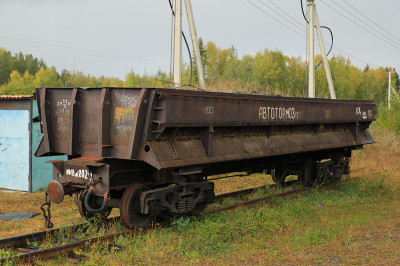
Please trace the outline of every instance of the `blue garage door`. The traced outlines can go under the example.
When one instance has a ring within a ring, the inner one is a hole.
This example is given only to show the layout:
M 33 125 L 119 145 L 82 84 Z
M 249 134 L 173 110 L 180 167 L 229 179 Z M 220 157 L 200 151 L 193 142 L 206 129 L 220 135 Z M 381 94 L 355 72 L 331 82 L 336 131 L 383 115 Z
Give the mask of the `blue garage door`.
M 29 144 L 30 146 L 29 137 L 29 110 L 0 110 L 0 187 L 8 189 L 25 191 L 29 191 Z

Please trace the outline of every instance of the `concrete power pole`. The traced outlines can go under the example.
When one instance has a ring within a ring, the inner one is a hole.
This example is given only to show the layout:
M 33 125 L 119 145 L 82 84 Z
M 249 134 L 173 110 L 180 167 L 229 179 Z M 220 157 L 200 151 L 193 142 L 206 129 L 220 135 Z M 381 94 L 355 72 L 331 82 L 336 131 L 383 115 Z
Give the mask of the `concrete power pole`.
M 318 17 L 316 8 L 313 0 L 308 0 L 309 14 L 309 74 L 309 98 L 315 98 L 315 73 L 314 50 L 314 27 L 316 28 L 319 44 L 324 64 L 325 71 L 331 99 L 336 99 L 336 96 L 334 88 L 328 60 L 325 49 L 322 36 L 321 29 Z
M 199 83 L 200 88 L 204 90 L 205 88 L 205 81 L 202 63 L 201 59 L 201 55 L 196 31 L 194 17 L 191 2 L 191 0 L 185 0 L 185 3 L 188 20 L 189 27 L 191 35 L 193 50 L 194 48 L 194 55 L 197 68 L 198 77 Z
M 389 110 L 391 108 L 390 104 L 391 96 L 391 73 L 393 72 L 389 71 L 387 72 L 385 72 L 389 74 L 388 89 L 388 106 Z
M 174 41 L 174 59 L 173 63 L 174 67 L 174 87 L 181 87 L 182 81 L 182 0 L 175 0 L 175 18 Z M 193 12 L 191 2 L 190 0 L 185 0 L 185 4 L 192 42 L 199 81 L 199 85 L 201 89 L 205 89 L 205 81 L 203 69 L 197 35 L 195 25 Z
M 174 26 L 175 24 L 174 35 L 174 58 L 173 62 L 174 78 L 174 86 L 176 87 L 180 87 L 182 82 L 182 0 L 175 0 L 175 21 Z
M 324 64 L 324 67 L 329 88 L 331 99 L 336 99 L 336 96 L 334 88 L 328 59 L 326 53 L 324 44 L 322 36 L 321 29 L 316 9 L 314 5 L 314 11 L 316 27 L 319 43 L 320 48 Z
M 314 4 L 314 0 L 308 0 L 309 14 L 309 81 L 308 94 L 309 98 L 315 98 L 315 71 L 314 52 L 314 9 L 315 11 Z

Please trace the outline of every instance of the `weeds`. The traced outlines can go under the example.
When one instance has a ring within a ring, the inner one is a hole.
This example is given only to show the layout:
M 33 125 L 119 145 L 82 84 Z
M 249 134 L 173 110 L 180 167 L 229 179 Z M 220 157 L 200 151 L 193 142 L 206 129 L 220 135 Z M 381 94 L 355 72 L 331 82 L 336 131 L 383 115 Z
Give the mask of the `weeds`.
M 389 109 L 387 105 L 387 103 L 382 103 L 378 104 L 377 123 L 378 127 L 391 131 L 397 134 L 400 134 L 400 103 L 397 101 L 393 101 L 391 104 L 391 108 Z
M 370 232 L 375 224 L 397 222 L 400 217 L 400 185 L 398 174 L 400 137 L 377 127 L 373 127 L 373 134 L 379 144 L 366 146 L 364 151 L 356 151 L 351 162 L 353 169 L 366 169 L 357 171 L 357 175 L 364 178 L 349 179 L 344 182 L 331 182 L 323 188 L 306 192 L 297 197 L 285 198 L 276 198 L 266 203 L 261 203 L 249 209 L 241 208 L 232 211 L 205 216 L 180 218 L 173 221 L 167 229 L 156 228 L 145 235 L 115 237 L 114 243 L 124 248 L 118 252 L 111 252 L 108 243 L 93 244 L 74 252 L 77 256 L 87 256 L 83 264 L 177 264 L 202 263 L 215 264 L 220 261 L 225 264 L 237 264 L 243 260 L 246 264 L 277 264 L 294 258 L 299 254 L 313 254 L 315 260 L 325 262 L 333 260 L 345 263 L 373 263 L 374 256 L 370 256 L 368 260 L 355 257 L 359 249 L 352 256 L 338 255 L 338 251 L 352 252 L 352 248 L 361 246 L 364 242 L 360 235 Z M 97 223 L 88 223 L 87 228 L 77 232 L 65 231 L 48 240 L 49 245 L 56 243 L 69 241 L 73 237 L 79 238 L 92 237 L 108 232 L 123 230 L 119 224 L 106 228 Z M 249 198 L 255 198 L 283 192 L 285 188 L 269 188 L 255 191 Z M 237 199 L 228 198 L 222 202 L 213 204 L 209 208 L 237 203 Z M 399 258 L 396 243 L 385 238 L 386 243 L 393 245 L 393 257 Z M 65 264 L 67 256 L 61 256 L 47 264 Z M 267 180 L 266 176 L 257 176 L 264 184 Z M 397 227 L 389 232 L 396 233 Z M 369 251 L 374 246 L 367 246 Z M 381 254 L 379 249 L 376 254 Z M 304 259 L 309 264 L 310 260 Z
M 181 217 L 172 221 L 170 225 L 173 230 L 180 233 L 187 230 L 190 223 L 190 217 Z
M 15 251 L 14 251 L 10 249 L 0 249 L 0 258 L 4 258 L 9 257 L 15 255 Z
M 393 188 L 380 183 L 378 179 L 374 181 L 357 179 L 344 182 L 334 182 L 329 184 L 323 189 L 306 192 L 297 197 L 284 199 L 276 198 L 268 203 L 262 203 L 248 209 L 240 208 L 233 211 L 198 217 L 184 217 L 175 219 L 169 228 L 164 229 L 156 228 L 145 235 L 127 236 L 119 236 L 114 239 L 115 244 L 124 248 L 119 251 L 111 251 L 108 243 L 89 244 L 85 249 L 79 249 L 73 252 L 77 256 L 85 256 L 84 264 L 88 265 L 97 264 L 123 264 L 186 263 L 215 262 L 215 259 L 222 259 L 229 253 L 231 257 L 240 252 L 267 254 L 276 262 L 287 259 L 284 252 L 288 250 L 295 252 L 302 252 L 321 245 L 328 245 L 337 239 L 343 237 L 344 243 L 352 243 L 356 229 L 367 225 L 386 214 L 389 210 L 393 211 L 393 206 L 389 204 L 385 207 L 381 202 L 391 202 L 390 198 L 394 192 Z M 103 227 L 97 223 L 88 223 L 86 228 L 76 232 L 64 230 L 48 241 L 49 245 L 70 241 L 72 236 L 78 238 L 92 237 L 112 231 L 121 230 L 120 226 Z M 277 190 L 270 188 L 256 192 L 256 197 L 284 191 L 283 187 Z M 67 256 L 61 256 L 49 263 L 65 263 Z M 375 215 L 370 215 L 373 209 Z M 321 256 L 317 256 L 320 261 Z

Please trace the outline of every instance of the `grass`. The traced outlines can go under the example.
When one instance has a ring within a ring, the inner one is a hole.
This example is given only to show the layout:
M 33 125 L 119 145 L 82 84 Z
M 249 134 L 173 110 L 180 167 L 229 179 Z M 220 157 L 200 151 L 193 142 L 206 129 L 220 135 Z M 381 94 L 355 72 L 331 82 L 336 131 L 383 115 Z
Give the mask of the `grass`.
M 288 263 L 288 258 L 297 254 L 305 254 L 312 257 L 305 261 L 317 262 L 327 260 L 319 253 L 324 249 L 328 249 L 339 241 L 341 246 L 348 247 L 358 243 L 359 232 L 369 228 L 373 224 L 391 221 L 400 218 L 400 198 L 393 195 L 393 190 L 389 187 L 365 180 L 354 179 L 349 181 L 329 184 L 327 188 L 320 190 L 313 190 L 295 198 L 283 199 L 276 199 L 267 204 L 261 204 L 249 209 L 238 209 L 234 211 L 198 217 L 188 217 L 175 220 L 168 229 L 155 228 L 150 234 L 132 237 L 128 236 L 121 236 L 115 239 L 115 244 L 122 246 L 123 250 L 116 252 L 110 252 L 106 243 L 93 246 L 89 249 L 75 251 L 80 255 L 84 254 L 86 258 L 83 264 L 123 264 L 178 263 L 182 264 L 201 263 L 217 263 L 228 264 L 244 262 L 248 263 L 265 262 Z M 341 256 L 341 261 L 347 264 L 360 262 L 360 258 Z M 66 261 L 66 256 L 60 256 L 57 260 L 43 263 L 50 264 Z M 275 192 L 268 190 L 265 194 Z M 388 204 L 382 206 L 382 201 Z
M 400 180 L 399 176 L 400 170 L 400 137 L 391 131 L 379 128 L 374 123 L 371 132 L 377 143 L 373 145 L 367 145 L 364 150 L 357 151 L 353 151 L 353 154 L 351 162 L 351 167 L 353 170 L 355 176 L 361 176 L 374 182 L 378 182 L 382 185 L 385 185 L 396 189 L 400 188 Z
M 76 256 L 84 256 L 83 265 L 102 264 L 194 264 L 326 264 L 330 263 L 351 264 L 394 264 L 400 262 L 400 184 L 399 180 L 400 154 L 400 137 L 378 127 L 372 127 L 372 133 L 378 144 L 366 146 L 365 150 L 355 152 L 351 163 L 353 171 L 346 182 L 331 183 L 319 190 L 313 190 L 296 197 L 282 199 L 277 198 L 267 203 L 262 203 L 248 209 L 242 208 L 227 212 L 197 217 L 189 217 L 177 219 L 166 229 L 156 227 L 149 234 L 134 236 L 121 236 L 114 239 L 114 243 L 123 249 L 114 249 L 107 243 L 101 243 L 73 251 Z M 217 184 L 218 193 L 271 183 L 269 177 L 262 175 L 254 175 L 249 178 L 239 177 L 228 180 L 219 180 Z M 65 221 L 65 223 L 81 221 L 74 217 L 76 210 L 72 202 L 68 202 L 53 207 L 55 220 L 61 220 L 59 216 L 70 209 L 73 219 Z M 65 254 L 53 260 L 37 262 L 44 265 L 71 263 Z M 284 191 L 270 188 L 265 190 L 258 190 L 252 197 L 258 197 Z M 104 231 L 96 232 L 98 225 L 93 225 L 88 231 L 77 233 L 74 237 L 105 233 Z M 48 241 L 48 245 L 53 245 L 55 241 L 64 241 L 71 236 L 71 232 L 63 232 L 55 239 Z M 237 200 L 229 198 L 222 202 L 213 204 L 210 208 L 232 204 Z M 16 232 L 15 222 L 2 223 Z M 25 223 L 36 223 L 35 218 Z M 10 195 L 0 193 L 0 198 Z M 24 195 L 25 200 L 34 195 Z M 117 225 L 112 230 L 122 230 Z M 10 251 L 0 251 L 3 256 Z
M 387 103 L 385 102 L 378 104 L 377 109 L 378 113 L 377 114 L 377 119 L 376 123 L 379 128 L 388 130 L 397 134 L 400 134 L 400 102 L 398 101 L 392 101 L 391 103 L 391 107 L 389 110 Z
M 36 212 L 40 214 L 27 221 L 13 221 L 11 222 L 0 220 L 0 238 L 8 237 L 21 234 L 44 230 L 44 222 L 40 208 L 40 204 L 44 202 L 44 193 L 40 192 L 29 194 L 21 194 L 18 192 L 0 192 L 0 213 L 17 212 L 15 211 L 22 212 L 26 211 L 29 212 Z M 66 197 L 64 203 L 56 206 L 53 203 L 51 209 L 52 220 L 58 227 L 84 222 L 77 211 L 72 198 Z

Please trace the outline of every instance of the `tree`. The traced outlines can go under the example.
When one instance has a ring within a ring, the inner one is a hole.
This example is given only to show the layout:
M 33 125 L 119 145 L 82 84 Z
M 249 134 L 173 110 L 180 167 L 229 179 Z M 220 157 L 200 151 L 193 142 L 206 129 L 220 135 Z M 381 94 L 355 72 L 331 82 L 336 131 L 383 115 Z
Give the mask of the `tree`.
M 308 67 L 301 57 L 290 57 L 277 50 L 273 51 L 266 49 L 253 55 L 246 55 L 239 57 L 236 48 L 232 46 L 227 49 L 217 47 L 217 45 L 210 41 L 205 45 L 201 38 L 199 42 L 201 56 L 208 86 L 217 91 L 277 94 L 291 96 L 302 96 L 307 74 Z M 0 94 L 31 94 L 35 87 L 123 87 L 171 87 L 169 74 L 160 70 L 155 75 L 138 75 L 133 70 L 126 75 L 125 82 L 117 78 L 102 76 L 98 78 L 79 72 L 71 72 L 63 69 L 60 74 L 53 68 L 47 68 L 44 62 L 32 56 L 19 53 L 13 56 L 6 49 L 0 49 Z M 371 68 L 368 64 L 362 70 L 352 65 L 350 60 L 341 56 L 334 56 L 329 61 L 331 72 L 336 93 L 338 99 L 369 99 L 379 103 L 387 99 L 388 78 L 385 68 Z M 316 87 L 317 97 L 330 98 L 324 69 L 322 64 L 316 71 Z M 190 64 L 183 64 L 182 83 L 188 85 L 190 78 Z M 392 86 L 397 90 L 400 85 L 399 77 L 395 69 L 389 68 L 392 72 Z M 197 72 L 193 71 L 192 85 L 197 83 Z M 319 63 L 321 56 L 317 55 L 314 60 Z
M 10 81 L 6 84 L 1 86 L 0 90 L 0 94 L 5 95 L 32 95 L 34 91 L 35 87 L 34 82 L 34 77 L 31 75 L 26 71 L 22 77 L 19 72 L 14 70 L 10 75 Z
M 34 86 L 37 87 L 62 87 L 63 85 L 62 80 L 61 80 L 59 75 L 55 70 L 54 68 L 47 68 L 41 67 L 39 71 L 35 74 L 34 82 Z
M 67 78 L 65 82 L 71 87 L 98 87 L 101 85 L 99 81 L 94 77 L 90 75 L 85 75 L 83 72 L 79 71 L 77 72 L 75 72 L 67 76 Z
M 269 94 L 275 94 L 279 91 L 285 90 L 286 84 L 286 61 L 284 55 L 279 51 L 271 51 L 267 49 L 262 52 L 258 52 L 255 57 L 254 71 L 255 81 L 258 86 L 263 90 Z
M 102 84 L 99 86 L 104 87 L 124 87 L 125 85 L 125 83 L 121 80 L 119 78 L 107 77 L 102 76 L 99 78 L 99 82 Z
M 1 48 L 0 51 L 0 85 L 5 83 L 9 81 L 10 75 L 10 74 L 12 71 L 12 63 L 13 59 L 10 52 L 5 50 Z

